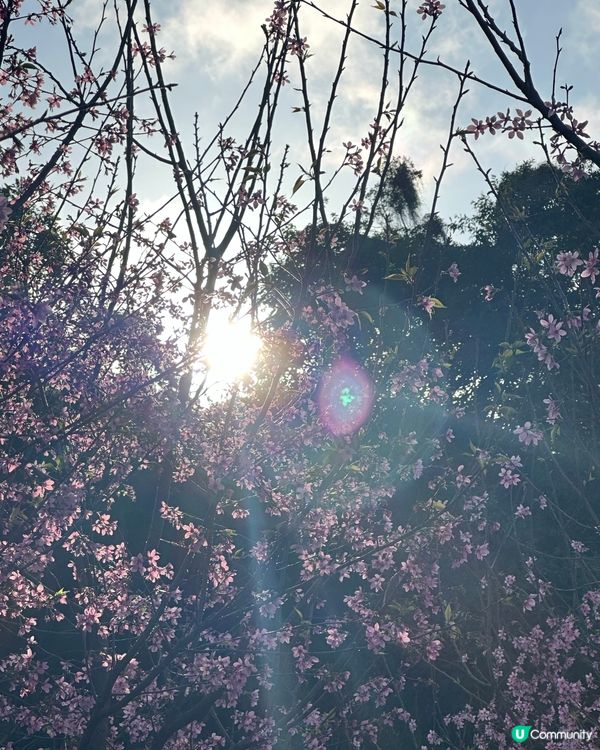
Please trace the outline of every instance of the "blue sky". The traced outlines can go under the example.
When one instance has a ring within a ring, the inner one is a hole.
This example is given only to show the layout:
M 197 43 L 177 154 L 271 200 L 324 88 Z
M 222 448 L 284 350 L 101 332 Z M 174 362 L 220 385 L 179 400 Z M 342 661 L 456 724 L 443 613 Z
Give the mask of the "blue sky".
M 153 3 L 155 18 L 162 26 L 159 42 L 178 57 L 166 67 L 167 78 L 180 84 L 172 97 L 181 134 L 190 143 L 194 113 L 198 111 L 202 133 L 210 137 L 236 100 L 261 49 L 263 35 L 260 26 L 271 12 L 271 3 L 260 0 L 158 0 Z M 557 80 L 575 85 L 571 97 L 579 120 L 590 119 L 589 131 L 594 137 L 594 126 L 600 119 L 600 107 L 596 79 L 596 40 L 600 32 L 600 5 L 580 0 L 517 0 L 524 36 L 531 55 L 534 77 L 543 98 L 549 98 L 556 32 L 563 27 L 561 63 Z M 433 189 L 433 176 L 439 172 L 442 155 L 438 144 L 446 140 L 449 116 L 457 86 L 456 78 L 442 70 L 423 69 L 403 114 L 404 122 L 396 148 L 397 155 L 409 156 L 424 173 L 423 198 L 427 201 Z M 330 164 L 325 167 L 332 169 L 342 155 L 342 141 L 360 142 L 375 111 L 382 54 L 371 44 L 356 38 L 352 45 L 330 135 Z M 446 0 L 446 7 L 427 51 L 430 59 L 440 58 L 459 69 L 470 59 L 475 73 L 501 86 L 510 86 L 509 79 L 493 58 L 486 40 L 456 0 Z M 311 101 L 314 118 L 319 121 L 336 60 L 341 29 L 308 8 L 304 8 L 304 29 L 312 55 L 308 62 L 309 81 L 313 92 Z M 457 141 L 452 154 L 453 167 L 447 173 L 440 196 L 439 212 L 447 217 L 468 212 L 471 203 L 485 188 Z M 302 103 L 291 82 L 283 96 L 276 133 L 278 153 L 289 143 L 291 165 L 308 164 L 302 116 L 291 111 Z M 501 135 L 485 136 L 476 142 L 478 157 L 496 174 L 528 158 L 540 156 L 530 137 L 521 143 Z M 467 125 L 472 117 L 481 117 L 516 104 L 505 97 L 473 84 L 460 109 L 459 124 Z M 382 15 L 366 0 L 359 8 L 354 26 L 373 36 L 381 35 Z M 166 195 L 157 167 L 143 166 L 146 195 L 140 197 L 154 206 Z M 415 51 L 425 26 L 416 12 L 420 0 L 409 0 L 409 22 L 410 48 Z M 232 125 L 231 135 L 242 135 L 255 110 L 252 94 Z M 79 24 L 89 27 L 98 8 L 98 0 L 82 0 L 75 11 Z M 349 0 L 323 0 L 323 7 L 334 16 L 344 17 Z M 509 25 L 506 0 L 490 0 L 490 11 Z M 347 184 L 343 175 L 330 194 L 332 207 L 345 195 Z M 291 185 L 300 172 L 294 165 L 288 174 Z M 294 198 L 302 202 L 302 189 Z

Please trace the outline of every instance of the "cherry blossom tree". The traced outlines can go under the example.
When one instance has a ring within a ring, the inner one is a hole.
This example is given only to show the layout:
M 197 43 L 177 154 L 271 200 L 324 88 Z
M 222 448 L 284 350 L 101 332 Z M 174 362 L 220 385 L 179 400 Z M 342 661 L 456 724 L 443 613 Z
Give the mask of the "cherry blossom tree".
M 549 247 L 515 221 L 505 196 L 480 163 L 470 139 L 496 126 L 461 128 L 459 109 L 467 83 L 478 80 L 469 67 L 455 72 L 457 88 L 431 210 L 417 221 L 417 200 L 386 201 L 401 166 L 392 158 L 410 96 L 445 9 L 440 2 L 374 4 L 381 21 L 379 97 L 356 142 L 337 143 L 339 159 L 332 167 L 332 134 L 344 72 L 356 38 L 357 1 L 350 1 L 346 19 L 326 19 L 342 32 L 331 85 L 322 108 L 313 103 L 306 13 L 329 13 L 309 2 L 276 2 L 264 24 L 264 45 L 238 102 L 208 141 L 200 135 L 200 115 L 189 143 L 176 119 L 169 59 L 150 0 L 104 4 L 96 32 L 81 37 L 68 3 L 0 1 L 0 163 L 2 168 L 0 334 L 0 733 L 2 748 L 99 748 L 254 748 L 509 747 L 511 725 L 539 721 L 572 729 L 597 725 L 600 598 L 596 555 L 599 522 L 593 500 L 596 460 L 597 248 Z M 518 255 L 502 278 L 480 278 L 483 306 L 512 296 L 516 315 L 495 362 L 495 394 L 482 406 L 474 397 L 481 377 L 475 366 L 467 383 L 452 373 L 461 342 L 437 328 L 471 278 L 436 209 L 452 146 L 462 141 L 488 183 L 494 205 L 517 240 Z M 249 317 L 263 345 L 255 370 L 214 397 L 205 347 L 211 320 L 220 309 Z M 522 46 L 512 50 L 525 68 L 521 97 L 529 98 L 556 135 L 547 157 L 577 153 L 560 185 L 569 187 L 595 151 L 561 104 L 537 108 Z M 289 146 L 276 146 L 282 100 L 293 83 L 307 148 L 297 174 Z M 144 159 L 170 181 L 172 197 L 156 212 L 146 210 L 140 173 Z M 69 72 L 20 42 L 30 26 L 61 41 Z M 479 3 L 463 3 L 496 52 L 510 42 Z M 370 241 L 383 249 L 384 267 L 373 278 L 361 263 Z M 255 116 L 242 139 L 232 133 L 246 98 L 255 95 Z M 407 205 L 405 237 L 381 220 L 381 210 Z M 526 272 L 547 297 L 543 311 L 528 305 Z M 518 136 L 531 125 L 525 109 L 501 128 Z M 408 50 L 408 24 L 425 29 L 417 54 Z M 334 183 L 344 187 L 341 203 L 332 209 L 328 199 Z M 391 252 L 409 248 L 400 264 Z M 445 260 L 434 273 L 431 257 Z

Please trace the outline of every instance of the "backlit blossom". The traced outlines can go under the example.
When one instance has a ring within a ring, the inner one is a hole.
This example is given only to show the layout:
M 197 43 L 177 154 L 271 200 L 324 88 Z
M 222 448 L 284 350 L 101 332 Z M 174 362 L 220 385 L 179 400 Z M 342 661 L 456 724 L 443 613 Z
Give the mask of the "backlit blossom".
M 547 411 L 547 415 L 546 420 L 549 424 L 554 425 L 561 416 L 558 405 L 554 399 L 550 395 L 547 399 L 543 399 L 543 403 L 546 404 Z
M 489 284 L 483 287 L 484 295 L 484 300 L 488 302 L 493 300 L 496 290 L 493 285 Z
M 362 294 L 362 289 L 366 286 L 366 282 L 362 281 L 355 275 L 349 277 L 345 275 L 344 278 L 346 286 L 346 291 L 353 291 Z
M 585 267 L 581 274 L 581 278 L 590 278 L 592 284 L 594 284 L 597 276 L 600 274 L 600 270 L 598 268 L 598 260 L 599 250 L 595 249 L 594 251 L 589 253 L 588 260 L 585 261 Z
M 528 506 L 526 506 L 519 504 L 515 511 L 515 517 L 522 519 L 532 515 L 531 510 Z
M 398 632 L 398 634 L 397 638 L 398 642 L 402 644 L 406 644 L 410 642 L 410 638 L 408 632 L 405 630 L 403 630 Z
M 551 339 L 560 343 L 561 337 L 566 336 L 567 332 L 562 328 L 563 324 L 562 322 L 556 320 L 552 314 L 549 314 L 546 319 L 540 319 L 540 323 L 546 330 L 546 335 Z
M 327 629 L 326 643 L 332 648 L 337 648 L 343 643 L 347 636 L 347 633 L 342 632 L 336 627 L 331 627 Z
M 464 475 L 462 472 L 464 468 L 464 465 L 460 465 L 457 470 L 457 474 L 455 478 L 455 482 L 458 489 L 464 486 L 468 486 L 471 482 L 472 478 L 468 475 Z
M 572 277 L 579 266 L 583 265 L 583 261 L 579 257 L 579 252 L 566 251 L 558 254 L 556 258 L 556 267 L 559 273 Z
M 290 54 L 296 56 L 300 58 L 305 58 L 307 54 L 308 50 L 310 46 L 307 42 L 307 37 L 291 39 L 289 43 L 289 48 Z
M 583 554 L 588 551 L 588 549 L 581 541 L 575 540 L 571 540 L 571 544 L 570 542 L 571 547 L 575 552 L 579 554 Z
M 527 446 L 532 444 L 535 446 L 543 439 L 543 433 L 533 428 L 531 421 L 526 421 L 523 426 L 519 426 L 513 431 L 518 437 L 520 442 L 522 442 Z
M 500 479 L 500 483 L 503 487 L 507 489 L 511 487 L 511 486 L 515 486 L 520 482 L 520 478 L 518 474 L 507 468 L 501 468 L 499 475 Z
M 431 317 L 434 307 L 435 309 L 435 301 L 432 297 L 424 296 L 419 300 L 419 304 Z
M 94 625 L 98 624 L 100 621 L 101 612 L 99 612 L 95 606 L 89 606 L 84 609 L 83 614 L 77 615 L 77 623 L 80 628 L 86 632 L 91 632 Z
M 417 10 L 423 20 L 425 20 L 429 17 L 435 19 L 440 16 L 445 7 L 439 0 L 424 0 Z
M 482 135 L 486 132 L 487 124 L 482 121 L 472 117 L 472 124 L 466 127 L 466 132 L 474 135 L 476 140 Z
M 459 268 L 456 262 L 453 262 L 450 266 L 447 271 L 448 274 L 453 280 L 456 283 L 461 275 Z

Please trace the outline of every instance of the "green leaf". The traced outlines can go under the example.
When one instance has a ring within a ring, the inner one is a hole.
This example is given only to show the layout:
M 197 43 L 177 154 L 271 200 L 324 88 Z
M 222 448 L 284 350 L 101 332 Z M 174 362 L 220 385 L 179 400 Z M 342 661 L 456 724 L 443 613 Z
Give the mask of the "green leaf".
M 433 303 L 434 308 L 446 308 L 446 307 L 438 298 L 434 297 L 430 297 L 430 299 Z
M 414 284 L 414 279 L 419 267 L 411 265 L 411 258 L 410 253 L 405 263 L 405 266 L 403 270 L 397 273 L 390 274 L 384 277 L 384 280 L 401 281 L 410 284 Z
M 306 181 L 302 178 L 304 177 L 299 177 L 296 181 L 293 187 L 292 194 L 293 195 L 302 187 L 305 182 Z

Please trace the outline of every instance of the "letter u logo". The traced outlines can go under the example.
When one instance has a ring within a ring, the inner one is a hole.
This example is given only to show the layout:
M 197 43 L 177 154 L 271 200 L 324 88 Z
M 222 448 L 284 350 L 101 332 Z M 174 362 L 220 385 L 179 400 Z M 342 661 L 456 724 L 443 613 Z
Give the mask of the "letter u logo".
M 513 728 L 511 733 L 512 737 L 517 743 L 521 743 L 525 741 L 528 737 L 532 726 L 524 726 L 520 725 Z

